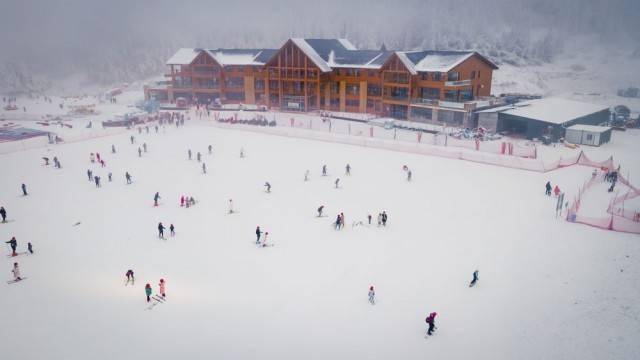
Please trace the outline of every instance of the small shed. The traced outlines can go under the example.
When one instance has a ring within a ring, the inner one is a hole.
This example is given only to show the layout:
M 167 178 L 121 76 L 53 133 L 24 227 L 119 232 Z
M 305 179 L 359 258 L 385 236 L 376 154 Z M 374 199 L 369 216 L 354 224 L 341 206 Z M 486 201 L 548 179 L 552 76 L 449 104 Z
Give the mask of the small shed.
M 610 141 L 612 129 L 611 127 L 577 124 L 566 128 L 565 139 L 568 143 L 599 146 Z

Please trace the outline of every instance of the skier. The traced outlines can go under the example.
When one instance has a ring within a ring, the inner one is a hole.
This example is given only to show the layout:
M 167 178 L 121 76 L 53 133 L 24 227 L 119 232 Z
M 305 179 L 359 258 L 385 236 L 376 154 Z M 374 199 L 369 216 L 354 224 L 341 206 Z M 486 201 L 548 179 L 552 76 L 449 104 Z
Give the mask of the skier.
M 114 155 L 116 152 L 115 146 L 112 144 L 111 150 Z
M 245 156 L 244 152 L 244 148 L 241 148 L 240 153 L 240 158 L 244 158 Z
M 381 226 L 382 222 L 382 215 L 380 212 L 377 217 L 377 220 L 378 226 Z
M 322 213 L 324 208 L 324 205 L 322 205 L 317 209 L 318 215 L 318 217 L 322 217 Z
M 15 262 L 13 267 L 12 272 L 14 276 L 14 281 L 16 282 L 22 280 L 18 263 L 16 262 Z
M 133 135 L 131 135 L 130 138 L 131 144 L 134 144 L 134 141 L 135 139 Z
M 2 222 L 5 223 L 6 223 L 6 217 L 7 213 L 4 207 L 0 206 L 0 215 L 2 218 Z
M 156 192 L 154 196 L 154 206 L 158 206 L 158 201 L 161 197 L 160 198 L 159 192 Z
M 263 231 L 261 231 L 259 226 L 257 226 L 256 231 L 257 240 L 256 238 L 256 244 L 259 244 L 260 243 L 260 239 L 262 232 Z
M 229 214 L 233 214 L 234 212 L 233 200 L 231 199 L 229 199 Z
M 265 232 L 264 238 L 263 238 L 261 246 L 263 247 L 267 247 L 268 246 L 267 241 L 267 240 L 269 233 L 267 232 Z
M 142 151 L 140 147 L 138 147 L 138 152 L 140 158 L 142 155 Z
M 26 186 L 23 182 L 21 186 L 21 187 L 23 194 L 23 196 L 27 196 L 28 195 L 27 191 Z
M 92 170 L 88 169 L 87 172 L 89 182 L 90 181 L 94 180 L 93 179 Z
M 91 163 L 95 163 L 95 157 L 94 153 L 90 153 L 90 161 Z
M 6 243 L 10 244 L 12 251 L 12 256 L 17 256 L 16 250 L 17 246 L 17 241 L 15 237 L 15 236 L 8 241 L 4 243 Z
M 387 219 L 387 215 L 385 211 L 383 211 L 381 215 L 382 219 L 381 219 L 382 221 L 382 225 L 385 226 L 386 226 Z
M 152 293 L 152 289 L 150 284 L 148 282 L 145 286 L 145 293 L 147 298 L 147 302 L 150 302 L 150 298 Z
M 96 156 L 98 163 L 101 163 L 101 159 L 102 160 L 99 153 L 96 153 Z
M 427 324 L 429 325 L 427 333 L 430 337 L 435 329 L 435 317 L 437 314 L 436 312 L 432 312 L 426 319 Z
M 159 238 L 165 239 L 164 238 L 164 230 L 165 228 L 161 222 L 158 225 Z
M 208 145 L 208 152 L 210 156 L 212 153 L 212 145 Z
M 411 181 L 412 177 L 412 172 L 413 171 L 409 170 L 407 172 L 407 181 Z
M 271 187 L 270 183 L 269 182 L 265 182 L 266 192 L 269 193 L 270 193 Z
M 338 178 L 337 178 L 334 183 L 335 183 L 335 187 L 336 189 L 339 188 L 339 183 L 340 179 Z
M 43 165 L 48 166 L 49 164 L 49 158 L 47 157 L 42 157 L 42 158 L 45 162 L 45 164 Z
M 348 163 L 345 168 L 345 175 L 349 175 L 347 176 L 351 175 L 350 173 L 351 167 Z
M 163 299 L 164 297 L 165 299 L 165 283 L 164 279 L 160 279 L 159 286 L 159 291 Z
M 375 305 L 375 294 L 374 287 L 372 286 L 370 286 L 368 294 L 369 301 L 371 305 Z
M 170 224 L 169 230 L 170 228 L 170 234 L 172 237 L 175 236 L 175 228 L 173 224 Z
M 346 223 L 345 222 L 345 218 L 344 213 L 341 212 L 340 215 L 340 227 L 341 229 L 344 228 Z
M 143 149 L 146 154 L 147 152 L 147 146 L 146 142 L 144 143 L 143 144 Z
M 370 214 L 369 213 L 367 217 L 368 221 L 368 225 L 371 225 L 372 215 Z
M 341 218 L 340 214 L 338 214 L 335 222 L 335 229 L 338 230 L 340 229 L 341 223 Z
M 309 170 L 306 170 L 305 172 L 304 181 L 308 181 L 309 179 L 309 174 L 310 174 Z
M 328 166 L 324 165 L 322 167 L 322 176 L 327 176 L 327 167 Z
M 476 270 L 473 272 L 473 278 L 469 285 L 469 287 L 473 287 L 477 282 L 479 279 L 478 275 L 480 271 Z
M 126 273 L 127 280 L 125 285 L 129 283 L 130 282 L 134 285 L 135 279 L 133 270 L 129 269 Z
M 201 153 L 199 152 L 197 152 L 197 161 L 200 162 L 201 162 Z
M 94 175 L 94 181 L 97 189 L 98 188 L 100 187 L 100 177 L 96 175 L 95 177 Z
M 110 171 L 108 174 L 108 181 L 111 182 L 112 182 L 112 174 Z
M 545 195 L 550 196 L 551 194 L 552 187 L 550 182 L 548 181 L 545 186 Z
M 54 167 L 60 169 L 61 167 L 61 165 L 57 157 L 54 156 L 53 160 L 54 162 Z
M 127 172 L 126 171 L 125 176 L 127 184 L 131 184 L 132 182 L 131 175 Z
M 192 152 L 189 148 L 188 150 L 188 159 L 191 160 L 192 158 Z
M 203 174 L 206 174 L 207 173 L 206 168 L 206 164 L 204 163 L 203 162 L 202 167 Z
M 557 184 L 554 189 L 554 193 L 555 197 L 558 197 L 560 193 L 560 189 Z

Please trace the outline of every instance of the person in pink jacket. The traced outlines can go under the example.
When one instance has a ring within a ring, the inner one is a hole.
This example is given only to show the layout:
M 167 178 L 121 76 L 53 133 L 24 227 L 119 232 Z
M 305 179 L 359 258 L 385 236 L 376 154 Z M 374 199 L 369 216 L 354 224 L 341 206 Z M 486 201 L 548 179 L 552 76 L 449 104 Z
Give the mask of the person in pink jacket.
M 165 298 L 165 283 L 164 279 L 160 279 L 159 287 L 159 291 L 162 297 Z

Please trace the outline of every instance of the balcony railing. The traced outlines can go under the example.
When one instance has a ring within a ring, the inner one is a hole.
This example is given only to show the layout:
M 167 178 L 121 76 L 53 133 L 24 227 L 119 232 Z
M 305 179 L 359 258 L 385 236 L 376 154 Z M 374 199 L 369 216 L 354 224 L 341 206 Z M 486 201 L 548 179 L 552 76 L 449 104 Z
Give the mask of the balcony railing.
M 408 101 L 408 95 L 384 95 L 383 98 L 384 100 L 403 101 Z
M 452 87 L 456 87 L 467 86 L 471 85 L 471 80 L 467 79 L 468 80 L 449 81 L 445 81 L 445 86 Z
M 439 101 L 438 99 L 420 98 L 414 98 L 416 99 L 412 99 L 411 103 L 413 104 L 426 105 L 438 106 L 439 105 Z

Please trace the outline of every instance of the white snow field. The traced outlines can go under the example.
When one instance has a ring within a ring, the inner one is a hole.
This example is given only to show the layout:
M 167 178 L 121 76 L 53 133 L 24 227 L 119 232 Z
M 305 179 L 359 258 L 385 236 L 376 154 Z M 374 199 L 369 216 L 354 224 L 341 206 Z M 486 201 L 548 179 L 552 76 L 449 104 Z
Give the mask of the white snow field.
M 640 237 L 567 222 L 554 216 L 555 199 L 543 195 L 547 179 L 565 189 L 570 200 L 593 169 L 576 166 L 544 174 L 478 164 L 470 162 L 215 128 L 192 119 L 183 127 L 168 126 L 157 135 L 134 132 L 0 155 L 0 204 L 7 209 L 10 223 L 0 224 L 0 237 L 4 242 L 16 235 L 19 252 L 31 241 L 36 254 L 9 258 L 9 244 L 4 244 L 0 271 L 10 281 L 13 261 L 19 262 L 25 280 L 15 284 L 0 283 L 2 359 L 426 359 L 637 359 L 640 341 Z M 148 310 L 143 287 L 149 282 L 157 294 L 159 278 L 166 279 L 167 301 Z M 635 159 L 639 142 L 619 142 L 616 137 L 637 139 L 637 132 L 614 133 L 614 144 L 630 144 L 612 156 Z M 352 225 L 384 210 L 390 215 L 388 227 Z M 259 248 L 254 244 L 256 225 L 269 232 L 271 247 Z M 156 229 L 159 222 L 176 225 L 177 236 L 159 240 Z M 425 340 L 425 316 L 437 311 L 435 335 Z M 202 153 L 209 174 L 201 174 L 201 163 L 187 160 L 187 149 Z M 331 224 L 339 212 L 345 213 L 347 228 L 336 232 Z M 193 195 L 199 203 L 188 209 L 178 206 L 182 194 Z M 106 161 L 106 169 L 89 162 L 89 152 L 99 152 Z M 59 157 L 63 169 L 42 165 L 42 156 Z M 87 180 L 87 168 L 102 177 L 101 189 Z M 376 288 L 377 305 L 369 305 L 366 294 L 370 285 Z M 125 286 L 125 271 L 135 270 L 136 286 Z M 622 162 L 633 180 L 639 164 Z M 467 287 L 476 268 L 481 279 L 474 288 Z M 146 141 L 150 150 L 139 159 L 137 147 Z M 407 182 L 402 166 L 407 164 L 413 172 L 413 181 Z M 228 199 L 233 198 L 237 214 L 227 215 Z M 316 218 L 316 208 L 324 203 L 327 217 Z M 162 196 L 160 207 L 152 206 L 155 191 Z M 132 173 L 134 184 L 126 185 L 124 171 Z M 320 177 L 321 165 L 327 164 L 330 176 Z M 21 197 L 20 184 L 25 182 L 30 195 Z M 352 165 L 352 176 L 344 176 L 345 164 Z M 272 193 L 264 192 L 264 181 L 272 184 Z M 138 143 L 130 145 L 129 134 L 135 134 Z M 333 188 L 336 177 L 340 177 L 340 189 Z M 302 181 L 308 168 L 312 180 Z M 213 145 L 213 155 L 207 155 L 207 145 Z M 107 182 L 107 172 L 113 172 L 113 182 Z M 113 143 L 118 153 L 109 153 Z M 243 147 L 247 157 L 238 156 Z

